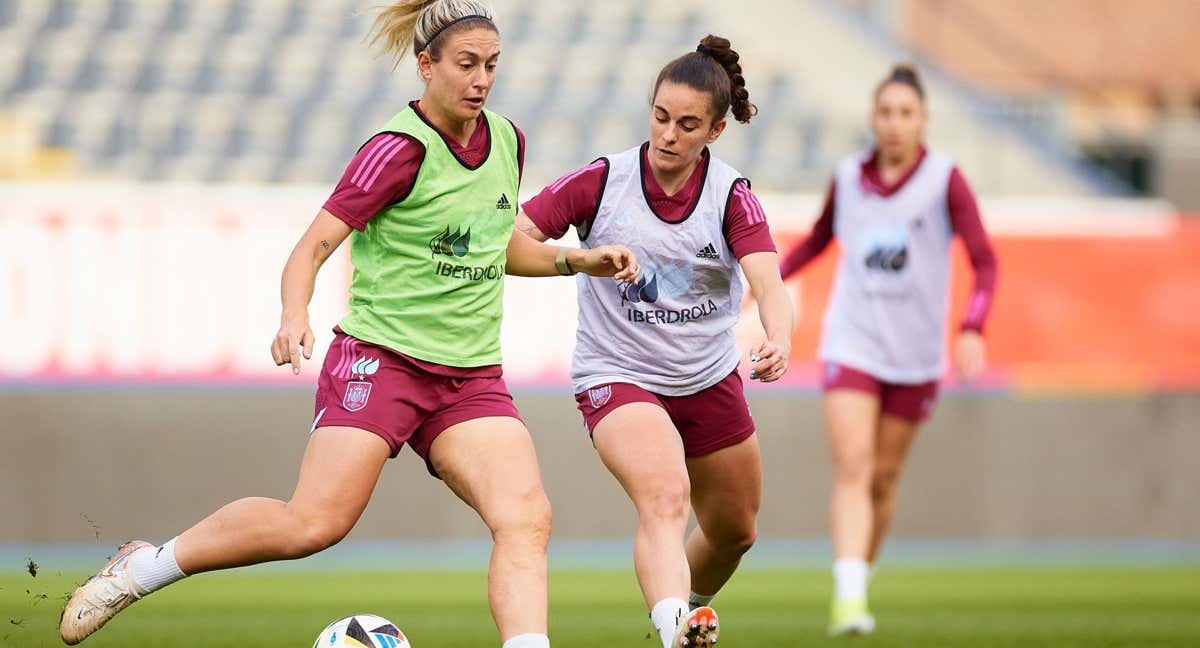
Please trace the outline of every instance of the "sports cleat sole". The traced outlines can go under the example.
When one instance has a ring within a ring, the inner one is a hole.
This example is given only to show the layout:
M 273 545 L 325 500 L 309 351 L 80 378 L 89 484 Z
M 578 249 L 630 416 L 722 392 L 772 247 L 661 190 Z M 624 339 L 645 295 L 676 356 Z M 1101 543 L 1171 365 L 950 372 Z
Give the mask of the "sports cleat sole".
M 675 645 L 679 648 L 710 648 L 717 643 L 719 631 L 719 622 L 716 612 L 710 607 L 701 607 L 691 611 L 681 619 L 675 637 Z

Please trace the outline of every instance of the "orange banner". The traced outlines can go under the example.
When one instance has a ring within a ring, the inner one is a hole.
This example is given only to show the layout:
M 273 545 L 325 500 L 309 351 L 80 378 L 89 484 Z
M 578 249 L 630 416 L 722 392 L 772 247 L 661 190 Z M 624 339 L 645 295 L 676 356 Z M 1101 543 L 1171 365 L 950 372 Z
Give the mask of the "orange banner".
M 1200 220 L 1184 218 L 1172 226 L 1165 236 L 993 236 L 1000 269 L 998 287 L 987 328 L 991 369 L 985 385 L 1033 391 L 1122 391 L 1200 389 Z M 802 273 L 797 328 L 792 339 L 796 361 L 813 358 L 838 253 L 827 253 Z M 955 330 L 971 288 L 972 273 L 964 250 L 957 244 L 954 253 L 955 275 L 950 325 Z M 781 250 L 790 249 L 801 236 L 780 235 Z

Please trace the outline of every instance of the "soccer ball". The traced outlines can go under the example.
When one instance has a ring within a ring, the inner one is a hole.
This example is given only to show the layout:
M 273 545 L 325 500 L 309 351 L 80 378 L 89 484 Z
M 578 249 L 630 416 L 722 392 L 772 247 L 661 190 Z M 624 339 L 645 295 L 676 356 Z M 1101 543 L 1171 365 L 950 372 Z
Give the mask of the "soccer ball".
M 313 648 L 411 648 L 411 644 L 395 624 L 383 618 L 367 614 L 360 614 L 338 620 L 329 625 L 319 636 L 313 645 Z

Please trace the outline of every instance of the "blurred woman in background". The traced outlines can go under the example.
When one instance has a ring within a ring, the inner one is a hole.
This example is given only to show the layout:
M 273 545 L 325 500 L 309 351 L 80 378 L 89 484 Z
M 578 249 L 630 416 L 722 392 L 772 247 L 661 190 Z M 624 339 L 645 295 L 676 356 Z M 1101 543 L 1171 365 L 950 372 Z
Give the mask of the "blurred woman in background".
M 786 255 L 780 270 L 785 279 L 800 271 L 837 237 L 844 249 L 825 319 L 819 357 L 824 363 L 824 407 L 834 466 L 831 512 L 835 588 L 829 628 L 830 635 L 869 634 L 876 627 L 866 599 L 871 570 L 892 519 L 897 479 L 919 426 L 931 415 L 944 367 L 951 242 L 955 234 L 963 238 L 975 275 L 975 285 L 957 337 L 955 358 L 959 375 L 968 380 L 978 377 L 985 365 L 984 325 L 991 305 L 997 274 L 996 261 L 973 194 L 964 177 L 949 157 L 924 147 L 928 116 L 923 85 L 915 68 L 900 65 L 876 87 L 870 120 L 875 142 L 874 149 L 839 162 L 821 214 L 809 237 Z

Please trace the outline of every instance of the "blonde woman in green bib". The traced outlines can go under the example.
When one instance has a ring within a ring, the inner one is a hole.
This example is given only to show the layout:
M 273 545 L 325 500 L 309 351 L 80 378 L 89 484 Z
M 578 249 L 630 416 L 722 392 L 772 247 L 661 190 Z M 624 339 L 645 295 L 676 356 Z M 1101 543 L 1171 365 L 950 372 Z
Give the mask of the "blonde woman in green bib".
M 295 491 L 289 502 L 253 497 L 232 502 L 160 547 L 139 541 L 127 543 L 104 569 L 75 591 L 64 610 L 60 630 L 65 643 L 77 644 L 135 601 L 190 574 L 308 556 L 339 542 L 355 524 L 368 501 L 384 464 L 407 442 L 456 495 L 478 512 L 495 540 L 489 575 L 489 600 L 504 648 L 548 648 L 546 550 L 552 520 L 532 443 L 502 379 L 499 337 L 504 275 L 547 276 L 580 272 L 634 282 L 639 270 L 631 252 L 618 245 L 585 250 L 551 247 L 513 230 L 525 140 L 515 124 L 483 108 L 494 81 L 500 50 L 499 32 L 490 7 L 480 0 L 402 0 L 382 9 L 374 25 L 374 42 L 399 60 L 411 46 L 426 90 L 360 149 L 331 197 L 296 246 L 283 272 L 281 327 L 270 349 L 275 362 L 298 374 L 302 358 L 310 358 L 315 339 L 306 314 L 318 269 L 348 236 L 354 268 L 349 313 L 339 324 L 318 382 L 314 422 Z

